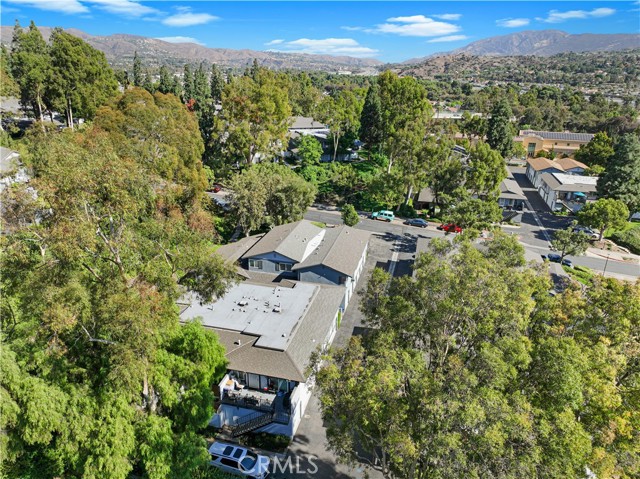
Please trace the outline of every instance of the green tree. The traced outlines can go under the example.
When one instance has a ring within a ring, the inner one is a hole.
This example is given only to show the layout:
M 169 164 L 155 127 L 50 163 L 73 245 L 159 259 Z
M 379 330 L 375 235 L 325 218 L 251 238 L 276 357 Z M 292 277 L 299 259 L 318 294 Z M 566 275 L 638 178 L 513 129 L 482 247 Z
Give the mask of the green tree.
M 382 109 L 379 92 L 379 87 L 377 83 L 373 83 L 368 89 L 361 115 L 360 124 L 359 139 L 366 144 L 369 151 L 378 150 L 383 140 Z
M 161 65 L 159 72 L 159 82 L 158 86 L 157 91 L 164 94 L 173 94 L 175 91 L 174 87 L 175 85 L 175 81 L 173 76 L 170 72 L 166 65 Z
M 505 161 L 498 151 L 492 150 L 488 144 L 480 142 L 475 146 L 470 149 L 467 163 L 469 168 L 466 176 L 465 187 L 475 194 L 482 195 L 495 194 L 498 190 L 502 181 L 506 178 L 507 174 Z
M 35 136 L 30 142 L 32 183 L 39 197 L 27 196 L 49 212 L 37 222 L 24 221 L 22 229 L 3 237 L 1 321 L 2 327 L 0 361 L 3 372 L 0 382 L 3 471 L 10 477 L 107 477 L 124 479 L 133 474 L 150 478 L 191 477 L 197 467 L 207 463 L 205 441 L 196 434 L 209 420 L 214 411 L 212 387 L 224 374 L 226 361 L 217 337 L 196 322 L 180 326 L 175 303 L 187 288 L 205 301 L 224 293 L 231 275 L 213 252 L 209 231 L 199 229 L 193 211 L 176 203 L 153 168 L 127 154 L 119 155 L 109 134 L 88 128 L 86 132 Z
M 222 94 L 224 87 L 224 79 L 221 71 L 217 64 L 214 63 L 211 68 L 210 91 L 210 95 L 214 102 L 215 103 L 221 102 L 222 98 Z
M 337 156 L 339 143 L 342 136 L 351 131 L 358 131 L 359 127 L 360 114 L 362 109 L 362 103 L 352 90 L 342 90 L 337 92 L 334 96 L 326 96 L 320 103 L 318 107 L 318 119 L 327 125 L 331 133 L 331 137 L 333 141 L 333 160 L 335 161 Z
M 134 54 L 132 72 L 133 70 L 133 85 L 137 87 L 143 87 L 144 79 L 144 75 L 142 67 L 142 63 L 140 58 L 135 50 Z
M 10 56 L 6 47 L 3 43 L 0 47 L 0 96 L 17 96 L 19 93 L 19 88 L 11 72 L 10 60 Z
M 293 115 L 308 116 L 315 116 L 317 106 L 321 99 L 321 93 L 313 84 L 307 72 L 301 72 L 290 78 L 288 89 L 288 93 Z
M 34 115 L 40 123 L 44 121 L 44 99 L 47 86 L 52 80 L 52 67 L 49 49 L 40 32 L 32 20 L 28 30 L 25 34 L 17 21 L 12 43 L 11 72 L 19 87 L 20 93 L 20 99 L 23 106 L 32 108 Z
M 195 100 L 196 111 L 201 111 L 207 107 L 211 92 L 210 84 L 208 80 L 204 62 L 201 62 L 197 70 L 195 70 L 193 77 L 193 89 L 194 89 L 192 98 Z
M 560 252 L 561 256 L 561 259 L 568 255 L 582 255 L 587 249 L 590 243 L 590 239 L 588 235 L 581 231 L 573 231 L 577 224 L 577 222 L 572 222 L 574 223 L 565 229 L 557 230 L 555 231 L 553 240 L 551 241 L 551 245 L 554 250 Z
M 613 199 L 601 198 L 594 202 L 586 204 L 578 213 L 578 219 L 581 224 L 599 229 L 600 231 L 599 241 L 601 241 L 607 229 L 611 228 L 620 229 L 625 225 L 630 213 L 624 202 Z
M 314 137 L 310 135 L 303 135 L 298 142 L 297 147 L 298 151 L 297 156 L 303 167 L 315 165 L 319 165 L 323 151 L 320 142 Z
M 429 142 L 427 148 L 423 149 L 423 154 L 428 158 L 426 171 L 427 177 L 426 184 L 432 190 L 434 197 L 434 202 L 439 206 L 445 206 L 452 200 L 463 181 L 464 177 L 463 165 L 459 157 L 453 154 L 452 150 L 454 146 L 453 142 L 445 138 L 441 138 L 436 142 Z
M 345 204 L 341 209 L 341 217 L 345 225 L 352 227 L 358 224 L 360 220 L 359 216 L 356 210 L 353 205 L 349 204 Z
M 194 75 L 189 64 L 185 64 L 183 71 L 183 102 L 188 103 L 194 98 L 195 90 L 194 79 Z
M 378 76 L 379 93 L 382 113 L 383 151 L 389 159 L 388 172 L 390 172 L 397 158 L 401 158 L 406 151 L 411 159 L 414 154 L 414 148 L 407 152 L 407 144 L 414 146 L 421 144 L 426 134 L 426 122 L 432 115 L 433 110 L 427 96 L 425 88 L 412 77 L 405 77 L 401 78 L 387 70 Z
M 302 219 L 305 212 L 315 199 L 316 191 L 315 186 L 307 182 L 288 167 L 273 163 L 262 163 L 246 169 L 240 174 L 231 178 L 229 199 L 231 207 L 240 227 L 247 235 L 252 231 L 259 229 L 263 225 L 279 225 Z
M 56 28 L 51 35 L 51 54 L 53 70 L 53 82 L 57 97 L 61 100 L 60 104 L 66 113 L 66 119 L 68 127 L 73 128 L 74 112 L 82 117 L 89 119 L 93 118 L 98 107 L 116 95 L 118 83 L 102 52 L 95 49 L 81 39 Z
M 224 88 L 221 112 L 215 116 L 212 139 L 218 146 L 219 154 L 228 163 L 242 162 L 249 165 L 260 159 L 270 159 L 281 150 L 286 141 L 291 111 L 285 86 L 275 73 L 265 69 L 260 69 L 257 82 L 249 76 L 234 78 Z
M 608 136 L 606 132 L 597 132 L 594 136 L 586 145 L 582 145 L 575 154 L 575 159 L 591 167 L 596 166 L 601 166 L 606 168 L 610 159 L 614 155 L 613 142 Z
M 618 199 L 625 203 L 632 214 L 640 210 L 640 141 L 637 135 L 631 134 L 626 134 L 617 142 L 614 149 L 614 153 L 606 167 L 604 174 L 598 179 L 597 190 L 600 197 Z
M 142 89 L 133 88 L 101 109 L 95 121 L 96 126 L 110 133 L 120 155 L 135 158 L 164 179 L 170 182 L 167 187 L 186 202 L 198 201 L 206 188 L 207 182 L 201 159 L 204 150 L 204 146 L 195 116 L 187 110 L 176 96 L 157 93 L 153 95 Z
M 479 230 L 488 228 L 493 224 L 499 223 L 502 219 L 502 211 L 494 199 L 485 200 L 475 198 L 465 197 L 451 208 L 446 217 L 450 221 L 464 229 L 469 228 Z
M 492 149 L 496 150 L 504 157 L 509 156 L 513 149 L 513 133 L 511 123 L 512 111 L 508 103 L 505 99 L 501 99 L 495 105 L 491 112 L 487 128 L 487 142 Z
M 549 280 L 543 272 L 497 261 L 464 241 L 456 250 L 436 248 L 419 255 L 413 277 L 391 278 L 383 270 L 375 269 L 362 297 L 362 309 L 370 334 L 352 339 L 348 345 L 326 355 L 317 375 L 322 413 L 327 425 L 328 445 L 339 459 L 353 464 L 369 458 L 386 478 L 452 479 L 462 477 L 562 477 L 581 478 L 587 467 L 600 477 L 623 477 L 639 469 L 637 433 L 630 430 L 638 423 L 635 367 L 637 339 L 631 332 L 639 323 L 637 312 L 640 307 L 640 285 L 598 279 L 584 292 L 571 289 L 556 297 L 548 296 Z
M 524 255 L 525 251 L 517 236 L 512 234 L 508 234 L 499 229 L 493 230 L 493 238 L 484 242 L 486 248 L 485 257 L 501 263 L 509 267 L 523 267 L 526 263 Z

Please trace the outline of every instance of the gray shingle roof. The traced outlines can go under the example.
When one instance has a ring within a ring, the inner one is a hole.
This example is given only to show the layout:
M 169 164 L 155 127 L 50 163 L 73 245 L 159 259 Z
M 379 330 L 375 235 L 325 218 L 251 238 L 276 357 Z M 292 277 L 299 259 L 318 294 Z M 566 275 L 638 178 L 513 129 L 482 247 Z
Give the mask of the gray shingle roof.
M 253 236 L 246 237 L 236 242 L 227 244 L 220 247 L 215 252 L 224 259 L 225 263 L 233 263 L 237 261 L 261 239 L 264 235 L 255 235 Z
M 267 233 L 247 253 L 243 255 L 243 258 L 249 258 L 274 252 L 276 252 L 296 262 L 302 261 L 306 250 L 310 240 L 322 232 L 322 228 L 314 225 L 308 221 L 302 220 L 300 221 L 278 226 Z
M 539 136 L 545 139 L 551 140 L 570 141 L 574 141 L 589 142 L 593 138 L 593 134 L 582 133 L 560 132 L 539 131 L 535 130 L 522 130 L 519 136 Z
M 210 328 L 217 332 L 227 351 L 228 368 L 258 374 L 303 382 L 307 379 L 306 371 L 311 354 L 320 346 L 326 338 L 333 324 L 335 314 L 340 306 L 345 293 L 344 288 L 328 286 L 320 286 L 313 302 L 299 326 L 285 351 L 279 351 L 255 346 L 257 337 L 237 332 L 222 329 Z
M 291 117 L 292 124 L 289 128 L 290 130 L 301 129 L 325 129 L 326 125 L 316 121 L 310 117 L 297 116 Z
M 499 197 L 506 199 L 520 199 L 524 200 L 526 198 L 522 190 L 514 178 L 506 178 L 501 182 L 500 187 L 500 192 Z
M 335 228 L 328 228 L 320 245 L 302 262 L 294 266 L 292 269 L 297 270 L 307 269 L 315 266 L 322 265 L 349 276 L 353 278 L 364 252 L 367 247 L 370 236 L 369 232 L 342 225 Z

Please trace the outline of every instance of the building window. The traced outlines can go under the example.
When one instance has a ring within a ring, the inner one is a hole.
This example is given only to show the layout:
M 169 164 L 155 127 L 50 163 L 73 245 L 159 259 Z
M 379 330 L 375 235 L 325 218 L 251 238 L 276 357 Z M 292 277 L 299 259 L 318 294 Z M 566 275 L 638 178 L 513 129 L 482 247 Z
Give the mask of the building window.
M 570 146 L 570 143 L 567 143 L 567 146 Z
M 345 276 L 339 276 L 339 283 L 340 285 L 344 285 L 346 283 L 347 279 L 347 277 Z
M 276 266 L 276 271 L 291 271 L 292 269 L 292 264 L 288 263 L 277 263 Z
M 249 267 L 251 268 L 262 269 L 263 267 L 262 260 L 259 260 L 249 259 Z

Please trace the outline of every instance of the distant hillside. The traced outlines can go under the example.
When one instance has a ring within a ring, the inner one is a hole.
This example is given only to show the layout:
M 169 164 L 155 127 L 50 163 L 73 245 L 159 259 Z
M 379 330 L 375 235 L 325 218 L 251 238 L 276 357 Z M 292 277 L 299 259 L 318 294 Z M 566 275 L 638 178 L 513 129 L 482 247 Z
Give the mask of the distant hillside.
M 615 95 L 633 95 L 640 91 L 640 49 L 620 52 L 564 53 L 548 57 L 532 56 L 472 56 L 464 53 L 432 57 L 417 65 L 399 65 L 393 69 L 403 76 L 412 76 L 422 79 L 450 81 L 454 80 L 480 85 L 491 83 L 545 84 L 558 86 L 569 85 L 587 92 L 591 90 L 604 92 Z
M 475 56 L 515 56 L 526 55 L 549 56 L 561 53 L 576 52 L 617 51 L 640 48 L 640 34 L 571 34 L 557 30 L 541 30 L 537 31 L 523 31 L 501 36 L 492 37 L 473 42 L 466 46 L 450 52 L 450 54 L 465 54 Z M 404 64 L 411 64 L 423 62 L 430 57 L 425 57 L 405 61 Z
M 158 66 L 164 64 L 180 68 L 186 63 L 198 63 L 202 61 L 233 67 L 243 67 L 251 63 L 255 57 L 261 65 L 276 69 L 290 68 L 295 69 L 335 71 L 337 70 L 370 71 L 375 74 L 374 68 L 382 63 L 378 60 L 339 56 L 279 53 L 249 50 L 237 50 L 205 47 L 194 43 L 169 43 L 161 40 L 128 34 L 117 34 L 106 36 L 94 36 L 76 29 L 66 29 L 65 31 L 81 38 L 98 50 L 103 51 L 112 66 L 120 68 L 130 68 L 136 50 L 146 66 Z M 14 26 L 0 26 L 0 39 L 3 44 L 10 45 Z M 39 27 L 45 39 L 49 38 L 52 27 Z

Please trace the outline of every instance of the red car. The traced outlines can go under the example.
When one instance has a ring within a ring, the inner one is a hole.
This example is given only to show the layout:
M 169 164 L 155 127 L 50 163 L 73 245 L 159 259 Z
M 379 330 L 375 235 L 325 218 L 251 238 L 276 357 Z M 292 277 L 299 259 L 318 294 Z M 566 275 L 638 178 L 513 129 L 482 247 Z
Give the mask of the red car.
M 222 186 L 218 184 L 214 184 L 212 190 L 214 193 L 218 193 L 222 188 Z
M 460 233 L 462 232 L 462 228 L 458 226 L 453 223 L 448 223 L 450 224 L 442 224 L 436 229 L 442 230 L 448 233 Z

